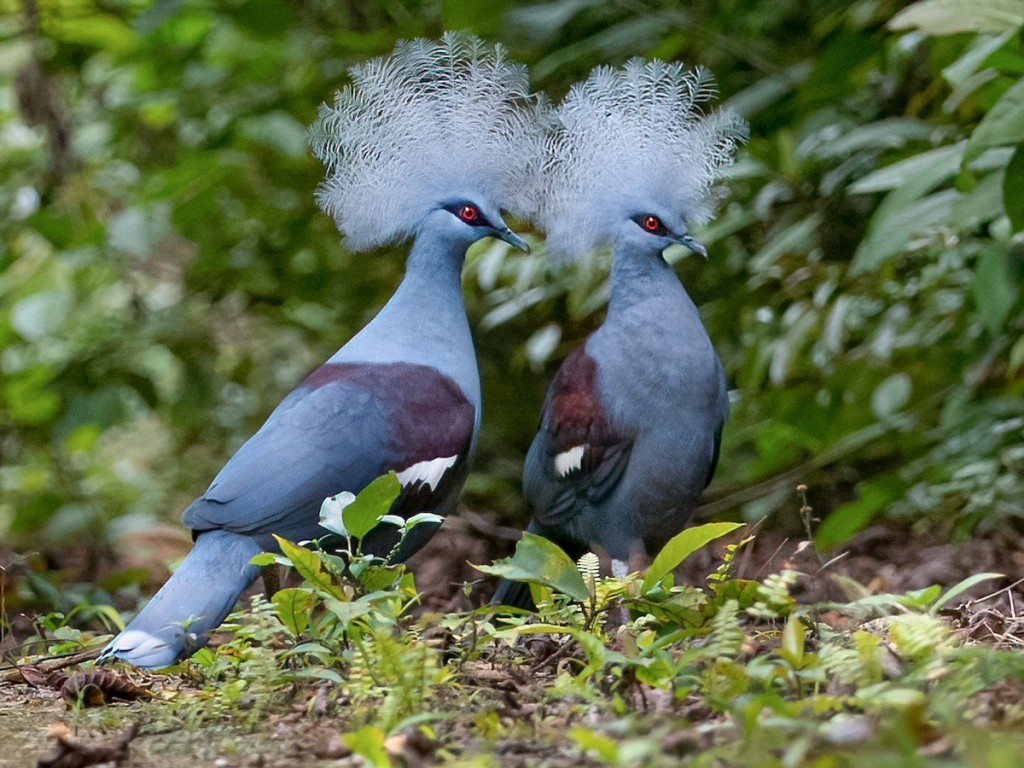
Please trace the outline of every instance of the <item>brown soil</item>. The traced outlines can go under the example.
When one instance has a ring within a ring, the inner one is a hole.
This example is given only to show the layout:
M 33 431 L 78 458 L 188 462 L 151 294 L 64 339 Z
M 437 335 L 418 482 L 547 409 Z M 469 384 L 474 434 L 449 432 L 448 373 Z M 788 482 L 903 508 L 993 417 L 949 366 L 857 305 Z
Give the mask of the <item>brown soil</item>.
M 1007 578 L 984 583 L 970 591 L 973 602 L 945 611 L 967 640 L 1024 649 L 1024 536 L 1009 528 L 961 543 L 944 542 L 936 533 L 919 533 L 892 523 L 876 526 L 858 535 L 841 553 L 823 557 L 802 542 L 766 530 L 737 557 L 737 576 L 756 579 L 786 568 L 805 574 L 798 583 L 798 599 L 809 602 L 850 600 L 849 587 L 833 576 L 845 576 L 872 593 L 901 593 L 935 584 L 952 585 L 975 573 L 994 570 Z M 102 712 L 70 713 L 56 691 L 7 682 L 0 687 L 0 766 L 29 766 L 57 750 L 52 734 L 62 733 L 87 745 L 115 744 L 132 720 L 142 725 L 132 744 L 130 765 L 157 768 L 182 765 L 251 766 L 354 765 L 336 736 L 343 724 L 334 716 L 315 717 L 319 704 L 308 698 L 295 702 L 292 711 L 268 716 L 254 731 L 251 723 L 225 723 L 193 729 L 163 724 L 158 710 L 165 702 L 116 704 Z M 493 587 L 470 563 L 487 563 L 510 552 L 518 533 L 473 512 L 448 520 L 439 535 L 411 561 L 427 611 L 465 610 L 485 601 Z M 571 755 L 528 732 L 527 722 L 547 705 L 534 682 L 551 677 L 557 670 L 556 650 L 537 640 L 537 664 L 527 670 L 499 664 L 467 670 L 461 685 L 477 688 L 478 702 L 496 703 L 513 721 L 523 719 L 523 736 L 501 741 L 497 758 L 503 765 L 588 765 L 577 754 Z M 683 572 L 690 583 L 699 584 L 717 565 L 726 543 L 721 541 L 690 559 Z M 417 744 L 414 735 L 392 742 L 390 747 L 405 765 L 425 765 L 438 744 Z M 3 641 L 8 659 L 29 625 L 27 617 L 11 616 Z M 452 745 L 468 738 L 472 713 L 466 713 L 466 721 L 455 720 L 437 728 Z M 157 676 L 158 688 L 188 684 L 184 681 Z M 11 568 L 6 573 L 5 593 L 12 594 Z M 1023 691 L 1019 688 L 1004 694 L 1017 701 Z M 688 743 L 665 748 L 695 749 L 700 746 Z M 465 582 L 476 582 L 468 596 L 463 588 Z M 323 690 L 313 695 L 330 698 Z M 643 704 L 658 709 L 657 701 Z

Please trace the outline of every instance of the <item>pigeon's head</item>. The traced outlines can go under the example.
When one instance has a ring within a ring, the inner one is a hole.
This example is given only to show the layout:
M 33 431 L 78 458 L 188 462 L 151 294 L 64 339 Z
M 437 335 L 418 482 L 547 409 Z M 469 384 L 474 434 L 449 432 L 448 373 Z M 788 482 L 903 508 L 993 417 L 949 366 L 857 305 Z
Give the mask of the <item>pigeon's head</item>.
M 688 226 L 708 221 L 715 205 L 713 185 L 722 168 L 728 165 L 745 133 L 744 121 L 727 111 L 705 111 L 704 106 L 715 94 L 710 77 L 700 69 L 688 70 L 681 64 L 633 59 L 621 68 L 597 67 L 585 81 L 574 85 L 555 111 L 546 144 L 547 158 L 544 167 L 544 193 L 538 218 L 552 252 L 571 257 L 582 255 L 595 247 L 612 243 L 659 254 L 675 242 L 703 255 L 705 249 L 690 236 Z
M 620 223 L 618 231 L 615 236 L 616 242 L 629 246 L 631 250 L 659 254 L 671 245 L 678 244 L 707 259 L 707 252 L 705 247 L 689 234 L 685 221 L 682 217 L 648 207 L 648 209 L 626 215 Z
M 417 231 L 417 235 L 428 235 L 433 240 L 451 243 L 464 249 L 481 239 L 489 237 L 500 239 L 519 249 L 529 252 L 529 245 L 508 227 L 503 218 L 500 209 L 487 201 L 485 197 L 477 195 L 463 195 L 454 197 L 441 203 L 427 214 Z
M 484 202 L 482 198 L 478 198 L 480 202 L 472 198 L 463 198 L 444 203 L 439 210 L 445 215 L 439 216 L 441 226 L 459 240 L 465 241 L 467 245 L 486 237 L 494 237 L 524 251 L 529 252 L 529 245 L 508 227 L 502 218 L 500 210 Z

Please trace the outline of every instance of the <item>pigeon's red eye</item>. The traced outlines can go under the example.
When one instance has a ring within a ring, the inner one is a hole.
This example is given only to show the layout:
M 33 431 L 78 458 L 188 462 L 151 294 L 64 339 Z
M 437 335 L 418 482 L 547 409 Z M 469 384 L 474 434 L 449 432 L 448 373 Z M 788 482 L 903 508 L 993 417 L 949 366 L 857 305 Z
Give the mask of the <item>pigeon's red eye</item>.
M 459 214 L 460 218 L 467 223 L 471 223 L 476 221 L 480 215 L 478 209 L 471 205 L 465 205 L 460 209 Z
M 662 229 L 662 225 L 657 217 L 649 215 L 643 219 L 643 227 L 648 231 L 654 233 Z

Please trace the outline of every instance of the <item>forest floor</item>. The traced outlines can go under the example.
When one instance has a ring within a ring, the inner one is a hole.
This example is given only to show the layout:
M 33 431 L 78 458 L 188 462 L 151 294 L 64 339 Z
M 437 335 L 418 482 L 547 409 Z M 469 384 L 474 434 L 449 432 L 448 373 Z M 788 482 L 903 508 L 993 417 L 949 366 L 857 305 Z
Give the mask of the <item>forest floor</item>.
M 238 698 L 231 707 L 214 710 L 195 670 L 153 675 L 125 669 L 123 678 L 151 689 L 152 698 L 91 709 L 68 708 L 59 692 L 39 680 L 0 682 L 0 766 L 78 767 L 111 764 L 124 752 L 124 765 L 157 768 L 186 765 L 235 766 L 364 765 L 569 766 L 605 765 L 810 766 L 1024 766 L 1024 676 L 1013 672 L 963 698 L 964 716 L 941 725 L 924 718 L 911 724 L 914 743 L 907 747 L 880 716 L 842 716 L 811 738 L 796 729 L 780 740 L 755 740 L 716 759 L 712 751 L 724 743 L 744 741 L 744 725 L 704 697 L 680 696 L 635 681 L 613 707 L 563 702 L 558 693 L 559 678 L 581 654 L 547 635 L 538 635 L 463 665 L 424 702 L 424 719 L 356 751 L 340 736 L 359 728 L 330 684 L 294 684 L 267 703 Z M 978 585 L 941 613 L 960 645 L 1024 652 L 1024 584 L 1012 582 L 1024 576 L 1024 536 L 1008 527 L 958 544 L 889 523 L 862 532 L 822 569 L 823 561 L 812 547 L 766 530 L 736 558 L 736 577 L 760 580 L 785 568 L 805 574 L 793 585 L 792 596 L 803 606 L 850 598 L 837 575 L 849 578 L 871 593 L 906 593 L 936 584 L 951 585 L 979 572 L 999 572 L 1010 578 Z M 449 520 L 441 533 L 410 563 L 423 597 L 423 611 L 439 613 L 473 609 L 491 589 L 468 563 L 485 563 L 506 552 L 515 533 L 473 513 Z M 684 571 L 691 584 L 703 584 L 733 537 L 716 542 L 687 560 Z M 744 650 L 748 657 L 768 653 L 778 642 Z M 824 616 L 838 632 L 846 619 Z M 479 585 L 467 594 L 466 582 Z

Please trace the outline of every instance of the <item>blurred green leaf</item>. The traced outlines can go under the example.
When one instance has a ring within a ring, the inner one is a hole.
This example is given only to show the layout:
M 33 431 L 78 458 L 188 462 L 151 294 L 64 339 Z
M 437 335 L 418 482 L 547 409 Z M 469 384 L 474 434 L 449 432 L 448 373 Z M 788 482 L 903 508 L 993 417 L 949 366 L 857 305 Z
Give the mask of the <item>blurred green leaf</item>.
M 993 107 L 986 114 L 970 137 L 964 159 L 969 160 L 978 156 L 986 149 L 990 147 L 1013 145 L 1024 142 L 1024 77 L 1008 88 Z
M 911 378 L 908 374 L 901 372 L 890 375 L 877 386 L 872 394 L 871 404 L 873 412 L 881 419 L 888 419 L 906 406 L 911 396 L 913 386 Z
M 112 15 L 100 13 L 78 15 L 74 14 L 67 17 L 46 15 L 48 22 L 44 27 L 46 32 L 62 42 L 83 44 L 99 49 L 123 52 L 131 50 L 137 41 L 133 29 L 121 20 Z
M 489 566 L 477 565 L 473 567 L 485 573 L 514 581 L 523 581 L 534 582 L 547 586 L 580 602 L 589 600 L 590 593 L 580 573 L 572 559 L 555 544 L 547 539 L 525 531 L 512 557 L 500 560 Z
M 343 734 L 342 738 L 354 754 L 361 756 L 367 763 L 375 768 L 390 768 L 391 764 L 385 748 L 385 733 L 375 726 L 367 725 L 355 731 Z
M 1024 231 L 1024 143 L 1018 145 L 1011 159 L 1006 168 L 1002 188 L 1004 209 L 1009 218 L 1015 232 Z
M 971 285 L 973 296 L 980 315 L 991 334 L 995 334 L 1001 332 L 1010 313 L 1016 304 L 1021 288 L 1019 276 L 1013 275 L 1011 257 L 1007 250 L 994 246 L 983 249 L 979 254 Z
M 895 15 L 889 22 L 890 28 L 897 30 L 918 29 L 929 35 L 943 35 L 961 32 L 1002 32 L 1016 29 L 1024 24 L 1024 4 L 1018 0 L 919 0 Z
M 954 144 L 914 154 L 906 159 L 881 168 L 859 179 L 848 188 L 852 194 L 863 194 L 897 189 L 911 183 L 919 184 L 924 175 L 934 184 L 955 175 L 960 166 L 966 142 Z
M 655 557 L 647 571 L 642 584 L 642 589 L 647 592 L 660 582 L 663 578 L 680 565 L 691 555 L 711 542 L 728 534 L 742 527 L 742 523 L 708 523 L 684 529 L 670 540 Z
M 831 511 L 815 533 L 814 540 L 816 548 L 826 550 L 844 542 L 867 526 L 886 506 L 894 501 L 903 490 L 903 485 L 896 477 L 884 476 L 873 480 L 860 483 L 856 488 L 857 498 L 839 506 Z

